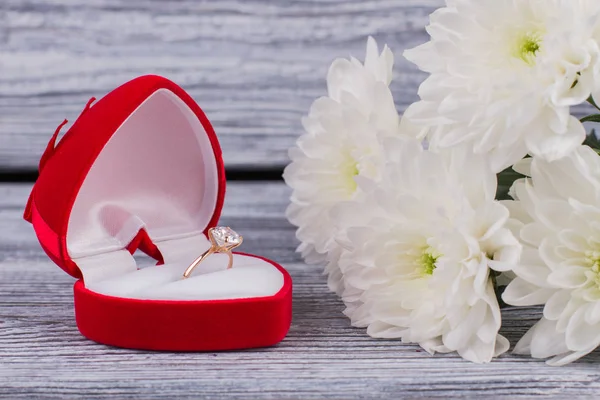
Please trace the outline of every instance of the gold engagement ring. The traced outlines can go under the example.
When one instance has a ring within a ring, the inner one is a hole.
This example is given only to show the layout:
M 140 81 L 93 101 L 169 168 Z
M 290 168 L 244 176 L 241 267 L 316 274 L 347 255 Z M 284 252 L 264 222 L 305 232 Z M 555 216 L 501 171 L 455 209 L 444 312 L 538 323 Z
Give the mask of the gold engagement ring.
M 243 239 L 244 238 L 228 227 L 215 227 L 208 230 L 208 237 L 211 243 L 211 247 L 190 264 L 190 265 L 185 271 L 183 275 L 183 279 L 188 278 L 196 267 L 212 254 L 221 253 L 227 254 L 229 258 L 227 269 L 230 269 L 233 265 L 233 257 L 232 250 L 238 247 L 242 244 Z

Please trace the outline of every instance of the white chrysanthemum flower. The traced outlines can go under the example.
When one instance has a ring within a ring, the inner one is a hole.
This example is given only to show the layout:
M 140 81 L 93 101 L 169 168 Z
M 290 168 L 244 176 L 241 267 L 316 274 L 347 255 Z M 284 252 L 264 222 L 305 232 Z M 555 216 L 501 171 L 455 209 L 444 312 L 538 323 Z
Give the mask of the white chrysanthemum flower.
M 532 178 L 518 180 L 510 191 L 517 201 L 507 203 L 513 216 L 524 223 L 520 231 L 520 238 L 524 245 L 522 261 L 513 271 L 518 276 L 506 288 L 502 298 L 509 304 L 523 306 L 545 304 L 543 317 L 520 341 L 515 349 L 515 353 L 530 354 L 536 358 L 553 358 L 547 362 L 552 365 L 565 365 L 591 352 L 600 345 L 600 157 L 588 146 L 580 146 L 569 156 L 551 163 L 538 159 L 526 160 L 518 165 L 516 169 Z
M 420 101 L 410 106 L 404 115 L 417 124 L 429 126 L 428 137 L 432 148 L 444 148 L 467 142 L 477 154 L 488 154 L 493 170 L 498 172 L 512 165 L 528 153 L 552 161 L 567 155 L 583 142 L 585 135 L 583 125 L 570 114 L 570 107 L 584 102 L 596 89 L 600 89 L 600 51 L 599 46 L 600 2 L 596 0 L 447 0 L 447 7 L 439 9 L 431 15 L 431 23 L 427 29 L 432 41 L 405 52 L 405 56 L 430 75 L 419 89 Z
M 377 183 L 364 179 L 359 184 L 367 194 L 360 199 L 338 205 L 332 212 L 333 219 L 351 227 L 337 236 L 343 249 L 339 264 L 344 280 L 343 299 L 347 306 L 345 313 L 351 318 L 353 326 L 366 327 L 369 335 L 384 338 L 401 338 L 404 342 L 420 344 L 427 352 L 457 352 L 464 358 L 474 362 L 486 362 L 509 349 L 508 341 L 498 333 L 502 321 L 493 283 L 495 272 L 511 269 L 519 260 L 521 246 L 510 230 L 509 210 L 495 200 L 496 178 L 483 157 L 458 148 L 436 153 L 424 150 L 417 139 L 405 137 L 385 139 L 385 148 L 387 163 L 381 182 Z
M 393 56 L 387 45 L 380 54 L 375 40 L 369 37 L 364 65 L 355 59 L 336 59 L 331 66 L 327 77 L 328 95 L 315 101 L 303 123 L 306 133 L 300 137 L 295 148 L 290 150 L 291 164 L 285 169 L 284 178 L 287 184 L 294 189 L 287 215 L 292 224 L 298 226 L 297 236 L 301 243 L 299 250 L 308 263 L 325 262 L 327 257 L 336 259 L 333 225 L 329 215 L 330 209 L 340 202 L 352 199 L 359 195 L 356 180 L 363 176 L 376 180 L 380 173 L 382 160 L 379 138 L 399 133 L 399 117 L 389 87 L 392 78 Z M 340 275 L 335 262 L 330 262 L 330 287 L 339 292 Z

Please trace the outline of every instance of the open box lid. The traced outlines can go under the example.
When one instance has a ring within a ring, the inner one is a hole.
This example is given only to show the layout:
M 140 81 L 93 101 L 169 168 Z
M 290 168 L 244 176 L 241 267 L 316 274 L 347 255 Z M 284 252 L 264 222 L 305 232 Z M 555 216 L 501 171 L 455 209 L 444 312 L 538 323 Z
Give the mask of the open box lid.
M 24 217 L 33 224 L 40 243 L 51 259 L 71 276 L 82 278 L 78 260 L 126 250 L 131 254 L 138 248 L 161 262 L 163 258 L 155 243 L 197 235 L 216 225 L 223 205 L 226 184 L 221 150 L 213 128 L 203 112 L 191 97 L 175 83 L 158 76 L 143 76 L 126 83 L 108 94 L 92 106 L 88 106 L 55 147 L 59 126 L 40 162 L 40 175 L 32 191 Z

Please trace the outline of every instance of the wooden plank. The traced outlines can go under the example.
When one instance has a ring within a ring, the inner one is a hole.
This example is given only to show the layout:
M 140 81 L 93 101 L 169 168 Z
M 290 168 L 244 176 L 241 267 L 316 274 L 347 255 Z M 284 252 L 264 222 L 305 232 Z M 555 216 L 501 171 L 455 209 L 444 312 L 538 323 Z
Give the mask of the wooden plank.
M 65 117 L 73 121 L 91 96 L 98 97 L 135 76 L 151 73 L 164 75 L 181 84 L 205 110 L 220 137 L 227 166 L 237 168 L 252 166 L 280 168 L 287 163 L 287 151 L 301 131 L 300 119 L 315 98 L 325 94 L 325 75 L 332 58 L 352 55 L 363 57 L 367 35 L 373 35 L 382 43 L 388 43 L 396 54 L 395 79 L 392 88 L 400 111 L 416 99 L 416 88 L 424 75 L 401 57 L 401 51 L 428 40 L 424 29 L 431 11 L 442 4 L 444 0 L 290 0 L 286 1 L 256 0 L 196 1 L 94 0 L 2 0 L 0 6 L 0 170 L 26 170 L 34 168 L 52 132 Z
M 3 0 L 0 4 L 0 15 L 4 14 L 0 30 L 0 167 L 7 169 L 25 169 L 34 167 L 51 134 L 64 117 L 75 119 L 90 96 L 99 97 L 120 84 L 136 76 L 151 73 L 167 76 L 187 89 L 206 112 L 219 134 L 227 166 L 281 166 L 287 163 L 287 150 L 301 131 L 300 118 L 307 111 L 312 100 L 325 93 L 325 73 L 333 58 L 353 54 L 362 57 L 368 34 L 388 43 L 398 52 L 425 39 L 423 28 L 428 14 L 441 0 L 398 1 L 378 0 L 366 2 L 354 0 L 304 1 L 235 0 L 204 2 L 189 0 L 170 2 L 139 0 L 31 0 Z M 401 109 L 414 98 L 416 85 L 422 76 L 400 59 L 394 88 Z
M 110 396 L 148 399 L 205 397 L 210 398 L 338 398 L 351 399 L 385 397 L 511 397 L 542 395 L 559 398 L 596 396 L 600 387 L 600 352 L 596 352 L 577 363 L 561 368 L 550 367 L 538 360 L 507 354 L 487 366 L 471 364 L 452 354 L 430 356 L 414 345 L 407 345 L 394 340 L 378 340 L 367 337 L 363 329 L 352 328 L 341 312 L 343 305 L 327 289 L 319 267 L 304 265 L 293 251 L 295 246 L 294 229 L 282 218 L 290 190 L 280 183 L 230 183 L 222 222 L 238 228 L 245 235 L 244 250 L 279 260 L 289 269 L 294 281 L 294 317 L 289 335 L 280 345 L 268 349 L 215 353 L 161 353 L 110 348 L 84 339 L 77 331 L 74 320 L 71 287 L 73 280 L 48 261 L 40 249 L 31 229 L 20 217 L 30 185 L 4 184 L 0 189 L 0 396 L 13 399 L 47 398 L 101 398 Z M 504 334 L 514 343 L 540 315 L 538 308 L 504 309 Z

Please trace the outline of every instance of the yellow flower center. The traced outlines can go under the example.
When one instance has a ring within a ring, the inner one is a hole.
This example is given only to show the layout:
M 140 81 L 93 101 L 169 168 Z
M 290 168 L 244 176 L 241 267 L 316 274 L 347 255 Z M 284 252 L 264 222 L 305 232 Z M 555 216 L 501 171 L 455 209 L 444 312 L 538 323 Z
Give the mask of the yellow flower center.
M 595 281 L 596 285 L 600 288 L 600 251 L 587 251 L 585 255 L 587 259 L 588 265 L 591 271 L 595 276 Z
M 433 254 L 433 250 L 430 248 L 426 248 L 423 252 L 419 260 L 420 268 L 422 274 L 427 275 L 432 275 L 436 268 L 436 264 L 437 260 L 441 256 Z
M 357 188 L 357 184 L 354 178 L 360 174 L 359 165 L 357 161 L 353 158 L 350 151 L 349 151 L 345 157 L 344 162 L 339 165 L 339 172 L 343 187 L 347 189 L 348 195 L 352 195 L 356 192 Z
M 355 162 L 350 167 L 347 174 L 348 178 L 350 182 L 350 185 L 352 192 L 356 191 L 357 187 L 357 185 L 354 179 L 354 177 L 358 176 L 360 171 L 359 172 L 358 164 L 359 163 Z
M 514 56 L 520 59 L 526 63 L 531 66 L 535 65 L 536 57 L 538 53 L 541 49 L 542 39 L 542 35 L 538 32 L 528 32 L 518 37 L 514 52 Z

